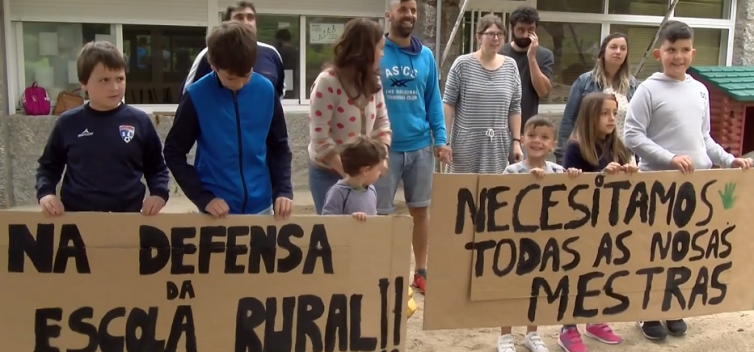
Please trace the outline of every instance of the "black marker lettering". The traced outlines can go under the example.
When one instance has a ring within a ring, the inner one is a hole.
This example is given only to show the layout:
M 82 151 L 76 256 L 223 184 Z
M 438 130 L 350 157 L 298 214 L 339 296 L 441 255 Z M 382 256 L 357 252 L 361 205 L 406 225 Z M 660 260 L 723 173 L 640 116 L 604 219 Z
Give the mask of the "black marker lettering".
M 516 195 L 514 203 L 512 217 L 513 229 L 515 233 L 534 233 L 539 229 L 537 225 L 525 225 L 521 223 L 520 218 L 520 209 L 524 199 L 527 194 L 532 191 L 540 188 L 540 184 L 531 184 L 522 190 Z
M 611 203 L 610 210 L 608 216 L 608 221 L 611 226 L 616 226 L 619 220 L 620 208 L 620 195 L 621 191 L 631 189 L 631 181 L 618 181 L 614 182 L 604 183 L 604 188 L 612 189 Z
M 633 188 L 630 198 L 629 203 L 624 216 L 623 223 L 627 225 L 630 224 L 638 209 L 640 222 L 644 224 L 649 221 L 648 220 L 649 197 L 647 187 L 645 182 L 638 182 Z
M 569 280 L 567 274 L 560 279 L 554 292 L 544 277 L 535 277 L 532 281 L 532 288 L 528 312 L 528 317 L 529 321 L 534 322 L 536 318 L 536 314 L 538 301 L 541 289 L 545 291 L 547 303 L 552 304 L 559 298 L 557 321 L 562 320 L 568 307 L 569 293 Z
M 577 202 L 576 198 L 580 191 L 589 189 L 588 185 L 579 184 L 571 188 L 571 189 L 568 195 L 568 204 L 571 209 L 581 212 L 584 216 L 580 218 L 572 220 L 566 223 L 563 228 L 566 230 L 571 230 L 580 228 L 584 226 L 588 223 L 591 216 L 590 208 L 586 205 Z
M 24 273 L 25 264 L 25 254 L 30 260 L 38 273 L 66 273 L 69 259 L 74 258 L 77 274 L 89 274 L 91 271 L 84 241 L 78 228 L 75 224 L 65 224 L 60 226 L 60 230 L 57 249 L 54 248 L 55 236 L 55 226 L 51 224 L 38 224 L 35 237 L 26 225 L 18 224 L 8 224 L 8 272 Z
M 567 191 L 565 184 L 559 184 L 555 185 L 546 186 L 542 188 L 542 204 L 540 212 L 540 223 L 539 225 L 542 230 L 559 230 L 563 228 L 563 224 L 561 223 L 549 224 L 549 214 L 550 208 L 556 207 L 560 202 L 552 200 L 552 196 L 557 192 Z
M 507 192 L 511 188 L 504 186 L 497 186 L 490 189 L 487 193 L 487 232 L 497 232 L 508 231 L 510 228 L 510 226 L 506 224 L 502 225 L 498 225 L 496 221 L 495 213 L 500 209 L 508 205 L 508 203 L 504 201 L 500 202 L 497 200 L 497 196 L 502 193 Z

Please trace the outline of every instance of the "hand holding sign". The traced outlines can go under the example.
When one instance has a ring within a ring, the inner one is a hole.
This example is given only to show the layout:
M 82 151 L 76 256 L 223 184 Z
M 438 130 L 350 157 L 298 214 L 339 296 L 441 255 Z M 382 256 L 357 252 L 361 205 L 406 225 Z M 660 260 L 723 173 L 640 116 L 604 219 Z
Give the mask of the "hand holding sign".
M 143 205 L 141 212 L 144 215 L 155 215 L 159 213 L 165 205 L 166 201 L 162 197 L 156 196 L 150 196 L 144 200 Z
M 43 213 L 47 216 L 58 216 L 64 214 L 64 207 L 56 195 L 53 194 L 42 197 L 39 202 Z
M 545 175 L 545 171 L 543 169 L 539 168 L 532 168 L 529 172 L 533 175 L 538 179 L 542 179 Z
M 731 168 L 740 168 L 746 170 L 752 167 L 752 159 L 750 158 L 735 158 L 731 164 Z
M 611 162 L 604 168 L 603 172 L 610 175 L 616 174 L 621 171 L 622 171 L 623 167 L 618 163 L 614 162 Z
M 685 155 L 675 155 L 671 160 L 671 166 L 679 170 L 685 174 L 691 174 L 694 170 L 694 166 L 692 161 L 690 157 Z
M 214 217 L 217 218 L 223 218 L 228 215 L 229 211 L 229 207 L 224 200 L 219 198 L 215 198 L 205 207 L 205 211 L 206 211 Z

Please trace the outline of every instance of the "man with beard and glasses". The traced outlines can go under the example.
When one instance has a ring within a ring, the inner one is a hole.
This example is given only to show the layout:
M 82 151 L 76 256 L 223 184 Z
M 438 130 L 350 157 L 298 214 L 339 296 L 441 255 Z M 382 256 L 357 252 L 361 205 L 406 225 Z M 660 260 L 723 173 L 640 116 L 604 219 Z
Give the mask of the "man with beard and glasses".
M 282 58 L 278 51 L 274 46 L 257 41 L 257 59 L 254 67 L 254 71 L 271 81 L 279 98 L 282 99 L 285 93 L 285 72 Z M 223 21 L 228 21 L 233 20 L 242 22 L 252 27 L 255 32 L 257 31 L 256 24 L 256 10 L 253 3 L 245 1 L 241 1 L 232 6 L 228 6 L 223 17 Z M 198 54 L 180 91 L 181 96 L 186 92 L 186 88 L 212 71 L 207 56 L 207 50 L 206 48 Z
M 510 16 L 509 20 L 513 41 L 503 46 L 502 54 L 513 58 L 517 63 L 521 77 L 522 93 L 521 107 L 522 117 L 521 126 L 525 126 L 527 120 L 538 113 L 539 99 L 547 96 L 552 89 L 551 80 L 554 60 L 552 51 L 539 46 L 536 30 L 539 24 L 539 16 L 537 10 L 531 7 L 523 6 L 515 10 Z M 518 140 L 513 143 L 520 143 Z
M 436 63 L 432 51 L 423 45 L 419 39 L 411 35 L 417 18 L 417 2 L 413 0 L 391 0 L 386 17 L 391 23 L 380 65 L 380 73 L 388 115 L 393 132 L 391 149 L 389 154 L 387 174 L 376 183 L 378 214 L 385 215 L 394 212 L 394 199 L 399 183 L 403 181 L 406 204 L 414 222 L 412 243 L 416 261 L 414 285 L 421 293 L 425 293 L 427 249 L 428 245 L 429 213 L 435 157 L 446 163 L 451 162 L 451 150 L 446 141 L 446 131 Z

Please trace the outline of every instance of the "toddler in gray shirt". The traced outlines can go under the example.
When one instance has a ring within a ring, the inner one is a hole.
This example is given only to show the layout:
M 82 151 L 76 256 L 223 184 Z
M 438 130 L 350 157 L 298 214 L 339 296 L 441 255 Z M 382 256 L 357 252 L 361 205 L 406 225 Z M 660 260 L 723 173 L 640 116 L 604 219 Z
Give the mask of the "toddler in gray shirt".
M 359 221 L 366 221 L 367 216 L 377 216 L 377 200 L 376 191 L 373 185 L 378 179 L 382 171 L 386 168 L 387 149 L 385 145 L 366 136 L 360 136 L 346 145 L 340 155 L 343 168 L 346 176 L 331 187 L 327 193 L 321 215 L 351 215 Z

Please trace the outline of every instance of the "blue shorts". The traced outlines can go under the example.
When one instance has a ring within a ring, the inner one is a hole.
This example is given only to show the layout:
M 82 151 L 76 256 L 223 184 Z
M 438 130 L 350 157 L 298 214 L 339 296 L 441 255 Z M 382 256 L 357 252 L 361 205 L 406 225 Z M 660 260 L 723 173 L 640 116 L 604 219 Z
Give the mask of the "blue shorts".
M 394 211 L 394 199 L 400 182 L 403 181 L 405 200 L 408 208 L 421 208 L 430 206 L 435 159 L 431 145 L 415 151 L 405 152 L 391 151 L 389 157 L 389 166 L 388 175 L 380 178 L 375 185 L 377 193 L 377 211 L 379 215 L 388 215 Z

